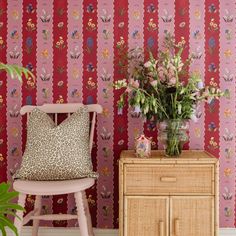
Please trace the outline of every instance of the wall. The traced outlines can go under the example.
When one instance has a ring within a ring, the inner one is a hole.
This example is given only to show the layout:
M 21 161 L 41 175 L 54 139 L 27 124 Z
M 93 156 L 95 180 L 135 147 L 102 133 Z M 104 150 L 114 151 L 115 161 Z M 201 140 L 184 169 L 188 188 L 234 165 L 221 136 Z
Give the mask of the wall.
M 235 221 L 235 116 L 234 112 L 235 102 L 235 2 L 231 0 L 216 1 L 180 0 L 176 1 L 152 0 L 99 0 L 76 1 L 56 0 L 52 1 L 44 0 L 37 1 L 27 0 L 0 0 L 0 60 L 4 62 L 22 64 L 38 76 L 36 83 L 31 79 L 24 79 L 23 84 L 9 78 L 1 72 L 0 91 L 1 126 L 0 141 L 0 181 L 11 180 L 11 176 L 19 165 L 25 140 L 25 118 L 19 117 L 19 110 L 22 105 L 29 104 L 80 102 L 89 103 L 98 102 L 104 106 L 104 114 L 98 118 L 96 145 L 93 152 L 94 167 L 100 172 L 100 177 L 95 187 L 87 192 L 93 219 L 93 225 L 102 228 L 118 228 L 118 172 L 117 161 L 121 150 L 133 147 L 134 135 L 144 132 L 149 136 L 154 136 L 153 148 L 158 148 L 155 126 L 149 123 L 144 125 L 134 114 L 127 113 L 127 108 L 122 113 L 117 110 L 116 103 L 120 93 L 109 86 L 113 81 L 123 78 L 124 72 L 120 64 L 119 55 L 131 48 L 138 46 L 149 48 L 155 53 L 161 48 L 164 32 L 169 31 L 174 33 L 177 41 L 184 37 L 186 42 L 185 59 L 190 53 L 194 53 L 195 59 L 190 69 L 200 72 L 206 84 L 212 83 L 230 91 L 230 99 L 225 98 L 220 101 L 213 101 L 199 109 L 199 122 L 191 124 L 190 135 L 190 141 L 186 148 L 197 149 L 206 149 L 220 159 L 220 227 L 235 227 Z M 60 196 L 50 197 L 44 196 L 44 212 L 74 212 L 74 201 L 72 196 Z M 76 221 L 68 222 L 53 222 L 53 226 L 74 226 Z M 34 201 L 34 196 L 27 196 L 27 209 L 30 210 Z M 50 222 L 45 224 L 51 226 Z

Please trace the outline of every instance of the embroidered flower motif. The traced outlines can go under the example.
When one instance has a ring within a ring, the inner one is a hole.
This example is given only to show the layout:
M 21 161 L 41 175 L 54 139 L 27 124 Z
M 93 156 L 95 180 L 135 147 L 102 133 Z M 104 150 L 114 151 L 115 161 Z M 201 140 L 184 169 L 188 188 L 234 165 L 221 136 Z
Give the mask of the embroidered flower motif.
M 78 79 L 79 77 L 79 69 L 77 67 L 73 67 L 72 72 L 72 78 L 74 79 Z
M 86 88 L 90 90 L 92 90 L 96 88 L 96 83 L 94 82 L 92 77 L 89 77 L 89 78 L 86 84 Z
M 103 14 L 99 17 L 101 18 L 102 22 L 107 23 L 111 21 L 111 15 L 109 14 L 108 13 L 106 9 L 102 9 Z
M 216 22 L 215 24 L 215 20 L 216 19 L 212 18 L 209 24 L 208 30 L 209 29 L 211 31 L 217 31 L 218 30 L 218 26 Z
M 233 22 L 233 18 L 234 20 L 233 14 L 230 14 L 229 10 L 225 9 L 225 15 L 223 17 L 224 21 L 227 23 Z
M 153 3 L 152 3 L 148 5 L 147 8 L 147 12 L 150 13 L 155 13 L 156 12 L 156 8 Z
M 90 13 L 94 13 L 95 11 L 95 10 L 92 3 L 88 4 L 88 6 L 86 8 L 87 12 Z
M 79 12 L 77 10 L 73 10 L 72 14 L 72 18 L 73 16 L 74 20 L 78 20 L 80 15 L 79 16 Z
M 64 100 L 62 95 L 59 95 L 58 99 L 56 101 L 57 104 L 61 104 L 64 103 Z
M 11 59 L 17 59 L 20 55 L 20 53 L 18 49 L 18 48 L 17 44 L 13 49 L 13 50 L 9 52 L 9 55 Z
M 215 137 L 211 137 L 209 141 L 209 143 L 208 148 L 212 150 L 214 150 L 218 148 L 218 145 L 214 138 Z
M 231 40 L 232 38 L 232 30 L 230 29 L 226 29 L 225 32 L 225 37 L 227 40 Z
M 55 43 L 57 44 L 54 46 L 60 50 L 64 49 L 65 47 L 65 43 L 62 36 L 59 36 L 59 40 Z
M 18 20 L 19 18 L 19 14 L 18 10 L 13 10 L 12 13 L 12 17 L 14 20 Z
M 48 59 L 49 58 L 49 54 L 48 49 L 44 49 L 41 53 L 41 55 L 44 59 Z
M 164 13 L 161 17 L 161 19 L 162 19 L 164 23 L 170 23 L 172 20 L 173 16 L 170 14 L 169 13 L 167 9 L 164 9 L 163 12 Z
M 70 52 L 70 58 L 73 59 L 78 59 L 79 58 L 81 54 L 80 54 L 78 46 L 75 46 Z
M 149 21 L 147 29 L 148 29 L 148 31 L 152 32 L 156 30 L 157 30 L 157 26 L 156 23 L 153 22 L 153 18 L 152 17 Z
M 36 30 L 36 27 L 34 23 L 33 23 L 31 18 L 29 19 L 28 19 L 26 27 L 26 29 L 28 32 L 32 32 L 32 31 Z
M 72 98 L 76 98 L 80 97 L 80 93 L 79 93 L 78 89 L 74 88 L 73 90 L 72 88 L 71 95 Z
M 197 29 L 193 31 L 193 38 L 197 40 L 201 40 L 202 39 L 202 35 L 199 29 Z
M 108 72 L 105 68 L 103 68 L 103 72 L 100 77 L 102 80 L 102 81 L 107 82 L 111 80 L 111 74 L 109 73 Z
M 77 29 L 75 30 L 71 33 L 71 38 L 74 39 L 79 39 L 80 38 L 79 31 Z
M 106 48 L 102 50 L 102 56 L 104 59 L 108 59 L 110 55 L 109 50 Z
M 201 58 L 203 54 L 203 51 L 202 53 L 201 49 L 199 45 L 193 53 L 192 51 L 192 58 L 195 59 L 201 59 Z
M 48 40 L 49 36 L 49 30 L 44 29 L 43 31 L 42 29 L 42 35 L 44 40 Z
M 96 30 L 96 26 L 94 22 L 93 24 L 93 19 L 90 18 L 87 24 L 86 30 L 87 29 L 88 31 L 92 31 Z
M 199 9 L 195 9 L 197 10 L 194 10 L 194 16 L 196 20 L 200 20 L 201 18 L 201 11 Z
M 47 23 L 50 22 L 51 17 L 50 13 L 49 15 L 45 9 L 42 10 L 42 16 L 41 14 L 40 18 L 43 23 Z
M 226 118 L 230 118 L 232 115 L 232 113 L 230 109 L 228 108 L 227 107 L 224 111 L 224 117 Z
M 5 44 L 3 39 L 0 35 L 0 50 L 4 49 L 5 48 Z
M 63 29 L 64 23 L 62 20 L 61 22 L 59 22 L 57 26 L 59 29 Z
M 31 13 L 31 14 L 35 12 L 35 10 L 32 4 L 30 2 L 26 7 L 26 11 L 27 13 Z
M 18 31 L 14 29 L 10 34 L 11 39 L 18 40 L 19 39 L 19 35 Z
M 133 17 L 135 20 L 139 20 L 140 18 L 140 11 L 139 10 L 135 10 L 133 13 Z
M 110 35 L 110 31 L 108 29 L 104 29 L 102 32 L 103 34 L 103 38 L 106 40 L 108 40 Z
M 223 79 L 227 82 L 232 82 L 235 77 L 233 73 L 232 74 L 228 68 L 225 68 L 225 73 L 223 75 Z
M 48 74 L 46 70 L 43 66 L 41 74 L 39 75 L 41 76 L 39 76 L 42 81 L 49 81 L 51 77 L 51 75 L 49 72 Z
M 208 7 L 208 11 L 211 13 L 216 13 L 217 11 L 216 7 L 215 7 L 214 3 L 210 4 Z

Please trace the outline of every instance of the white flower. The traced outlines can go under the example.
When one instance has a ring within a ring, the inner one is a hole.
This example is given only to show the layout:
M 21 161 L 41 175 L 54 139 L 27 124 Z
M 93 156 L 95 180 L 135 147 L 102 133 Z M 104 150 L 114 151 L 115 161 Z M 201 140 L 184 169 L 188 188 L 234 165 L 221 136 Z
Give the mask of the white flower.
M 147 61 L 144 65 L 144 67 L 148 68 L 152 66 L 152 65 L 151 61 Z
M 204 85 L 202 81 L 199 81 L 197 84 L 198 89 L 203 89 L 204 87 Z
M 190 119 L 195 122 L 199 121 L 198 120 L 195 114 L 195 112 L 191 115 Z

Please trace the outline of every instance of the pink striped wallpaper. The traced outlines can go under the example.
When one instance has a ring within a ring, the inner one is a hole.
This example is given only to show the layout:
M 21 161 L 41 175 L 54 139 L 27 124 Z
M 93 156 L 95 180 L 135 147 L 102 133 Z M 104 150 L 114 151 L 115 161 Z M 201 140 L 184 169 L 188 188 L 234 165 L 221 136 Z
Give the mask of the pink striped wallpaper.
M 220 227 L 235 227 L 236 191 L 236 175 L 235 138 L 236 128 L 235 103 L 236 99 L 235 82 L 236 36 L 235 7 L 236 1 L 228 0 L 213 0 L 209 1 L 185 0 L 172 1 L 162 0 L 108 0 L 56 0 L 52 1 L 40 0 L 0 0 L 0 61 L 24 65 L 37 75 L 37 82 L 24 79 L 23 84 L 11 79 L 4 73 L 0 73 L 0 181 L 11 180 L 11 176 L 19 166 L 25 142 L 25 118 L 19 117 L 19 110 L 22 105 L 29 104 L 58 103 L 75 102 L 94 103 L 98 102 L 104 106 L 104 112 L 98 119 L 93 156 L 93 163 L 100 175 L 96 185 L 87 192 L 92 217 L 93 225 L 102 228 L 118 228 L 118 169 L 117 162 L 121 150 L 133 147 L 135 134 L 144 133 L 149 136 L 153 136 L 153 148 L 159 147 L 155 125 L 150 122 L 144 124 L 140 118 L 129 112 L 127 106 L 122 112 L 115 107 L 121 91 L 114 91 L 111 86 L 112 82 L 123 78 L 125 74 L 124 65 L 128 63 L 119 56 L 128 50 L 137 46 L 148 48 L 155 54 L 161 49 L 164 32 L 173 32 L 177 41 L 183 37 L 186 42 L 185 59 L 191 52 L 195 59 L 189 70 L 199 72 L 206 84 L 219 85 L 222 90 L 230 91 L 227 97 L 198 108 L 198 123 L 191 122 L 190 135 L 190 141 L 184 148 L 189 149 L 205 149 L 220 159 Z M 44 196 L 43 207 L 44 212 L 70 213 L 75 211 L 73 196 L 60 196 L 52 197 Z M 67 222 L 60 221 L 46 224 L 57 226 L 76 226 L 76 221 Z M 31 209 L 34 202 L 34 196 L 27 196 L 27 210 Z

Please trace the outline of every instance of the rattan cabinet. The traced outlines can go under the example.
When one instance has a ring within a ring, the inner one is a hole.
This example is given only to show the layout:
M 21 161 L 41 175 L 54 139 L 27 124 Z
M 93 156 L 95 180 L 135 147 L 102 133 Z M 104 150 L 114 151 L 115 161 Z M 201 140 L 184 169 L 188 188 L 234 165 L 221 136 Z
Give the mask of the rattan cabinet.
M 120 226 L 119 235 L 122 236 L 218 236 L 218 182 L 218 160 L 207 153 L 203 151 L 183 151 L 181 157 L 175 158 L 167 158 L 163 156 L 162 151 L 152 151 L 151 157 L 147 159 L 136 158 L 134 151 L 129 150 L 122 152 L 119 162 L 119 222 Z

